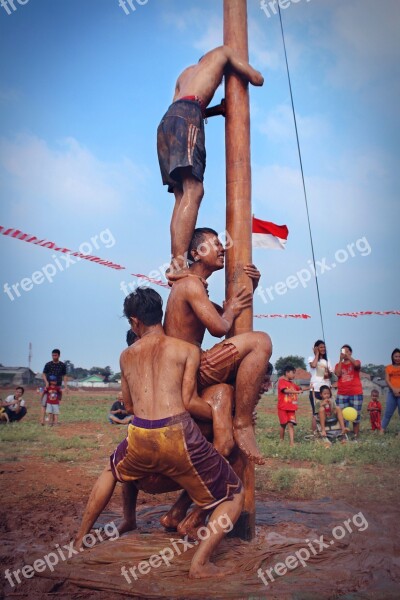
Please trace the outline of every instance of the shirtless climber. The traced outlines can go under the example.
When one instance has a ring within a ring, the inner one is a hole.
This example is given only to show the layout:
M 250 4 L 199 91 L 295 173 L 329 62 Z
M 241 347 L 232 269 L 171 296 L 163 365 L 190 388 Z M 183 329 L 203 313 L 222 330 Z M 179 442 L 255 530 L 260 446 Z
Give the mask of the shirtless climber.
M 155 472 L 166 475 L 181 485 L 190 495 L 194 502 L 205 510 L 213 509 L 211 517 L 214 527 L 208 538 L 201 541 L 191 563 L 189 577 L 198 578 L 226 575 L 226 570 L 210 563 L 210 556 L 226 532 L 219 524 L 218 517 L 223 516 L 234 524 L 239 516 L 242 508 L 244 495 L 241 482 L 228 463 L 203 436 L 187 411 L 193 399 L 197 400 L 196 377 L 200 360 L 200 350 L 192 344 L 166 336 L 161 324 L 162 314 L 162 299 L 156 292 L 149 288 L 139 288 L 129 296 L 130 300 L 127 310 L 133 329 L 140 339 L 121 354 L 121 383 L 127 409 L 135 415 L 128 429 L 128 437 L 119 445 L 111 456 L 110 461 L 93 488 L 75 542 L 75 547 L 80 548 L 84 537 L 90 530 L 98 516 L 110 500 L 117 481 L 124 482 L 137 480 Z
M 223 309 L 209 300 L 206 288 L 206 281 L 213 272 L 224 268 L 224 257 L 225 251 L 215 231 L 208 228 L 195 229 L 189 248 L 189 256 L 193 261 L 186 276 L 179 279 L 173 284 L 167 305 L 164 326 L 166 334 L 200 347 L 206 330 L 215 337 L 222 337 L 228 333 L 234 321 L 244 309 L 251 305 L 251 293 L 247 293 L 244 288 L 236 295 L 224 302 Z M 253 426 L 253 412 L 259 397 L 259 392 L 272 351 L 272 345 L 269 336 L 262 332 L 250 332 L 232 337 L 201 353 L 200 367 L 197 377 L 198 389 L 199 393 L 209 386 L 219 383 L 235 383 L 235 394 L 236 400 L 233 432 L 236 443 L 249 459 L 262 465 L 265 461 L 257 446 Z M 257 287 L 260 273 L 253 265 L 248 265 L 243 269 L 253 282 L 253 291 Z
M 207 108 L 226 71 L 231 69 L 255 86 L 263 86 L 264 77 L 244 60 L 240 59 L 234 51 L 227 46 L 221 46 L 210 51 L 201 58 L 198 64 L 190 66 L 183 71 L 177 80 L 172 104 L 160 122 L 157 133 L 157 148 L 163 184 L 168 186 L 168 191 L 175 194 L 175 204 L 170 225 L 171 239 L 171 251 L 172 257 L 170 275 L 186 266 L 186 255 L 195 227 L 199 208 L 203 195 L 203 181 L 206 159 L 204 127 L 204 119 L 207 115 Z

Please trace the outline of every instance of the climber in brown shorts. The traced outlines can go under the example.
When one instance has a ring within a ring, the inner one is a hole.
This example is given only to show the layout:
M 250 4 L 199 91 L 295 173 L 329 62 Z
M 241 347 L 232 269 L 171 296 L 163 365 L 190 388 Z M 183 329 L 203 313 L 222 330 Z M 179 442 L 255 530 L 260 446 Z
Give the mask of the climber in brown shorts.
M 163 182 L 175 196 L 175 204 L 171 221 L 171 250 L 172 258 L 170 274 L 187 266 L 186 254 L 196 223 L 199 207 L 204 193 L 203 181 L 206 159 L 204 128 L 204 119 L 207 115 L 207 108 L 221 82 L 225 71 L 229 68 L 255 86 L 262 86 L 264 81 L 263 76 L 227 46 L 220 46 L 206 53 L 197 64 L 187 67 L 180 75 L 177 80 L 172 104 L 162 118 L 157 131 L 157 150 Z
M 252 295 L 243 289 L 236 295 L 224 302 L 223 309 L 209 300 L 206 287 L 206 281 L 213 272 L 224 268 L 224 257 L 225 251 L 215 231 L 208 228 L 195 229 L 189 248 L 189 255 L 193 261 L 186 276 L 180 278 L 173 284 L 167 305 L 164 326 L 167 335 L 178 338 L 200 347 L 206 330 L 215 337 L 222 337 L 228 333 L 234 321 L 243 310 L 251 305 Z M 198 389 L 202 396 L 207 391 L 207 387 L 217 383 L 235 383 L 236 401 L 233 428 L 234 439 L 241 450 L 252 460 L 258 464 L 266 462 L 257 446 L 253 426 L 253 413 L 259 397 L 259 393 L 272 351 L 272 345 L 269 336 L 262 332 L 250 332 L 229 338 L 202 353 L 198 378 Z M 253 291 L 257 286 L 260 274 L 254 265 L 248 265 L 243 269 L 253 282 Z

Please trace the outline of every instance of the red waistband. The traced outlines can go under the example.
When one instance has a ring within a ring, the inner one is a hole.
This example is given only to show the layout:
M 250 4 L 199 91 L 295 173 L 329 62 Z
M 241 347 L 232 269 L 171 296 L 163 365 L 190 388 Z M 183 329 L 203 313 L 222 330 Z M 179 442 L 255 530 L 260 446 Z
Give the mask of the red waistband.
M 198 96 L 192 95 L 194 96 L 187 96 L 179 98 L 177 101 L 184 100 L 194 101 L 198 103 L 199 104 L 203 114 L 203 116 L 205 116 L 206 106 L 205 101 L 204 103 L 203 99 Z

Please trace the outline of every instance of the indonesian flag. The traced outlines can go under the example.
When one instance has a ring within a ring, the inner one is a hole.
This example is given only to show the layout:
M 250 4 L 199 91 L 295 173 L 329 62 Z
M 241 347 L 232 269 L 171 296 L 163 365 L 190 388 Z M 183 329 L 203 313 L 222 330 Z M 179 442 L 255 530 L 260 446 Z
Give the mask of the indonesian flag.
M 252 225 L 252 243 L 253 247 L 267 248 L 272 249 L 285 249 L 288 236 L 288 229 L 286 225 L 277 225 L 271 222 L 263 221 L 253 216 Z

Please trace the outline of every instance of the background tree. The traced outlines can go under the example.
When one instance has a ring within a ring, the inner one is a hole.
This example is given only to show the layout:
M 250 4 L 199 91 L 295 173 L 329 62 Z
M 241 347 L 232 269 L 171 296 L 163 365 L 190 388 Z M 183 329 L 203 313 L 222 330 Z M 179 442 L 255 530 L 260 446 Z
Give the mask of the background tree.
M 113 372 L 110 366 L 106 366 L 102 371 L 102 375 L 104 378 L 104 383 L 108 383 L 113 373 Z
M 278 376 L 284 375 L 286 365 L 290 364 L 294 366 L 296 369 L 299 368 L 306 370 L 306 366 L 305 359 L 299 356 L 290 355 L 285 357 L 281 357 L 276 361 L 275 366 Z

